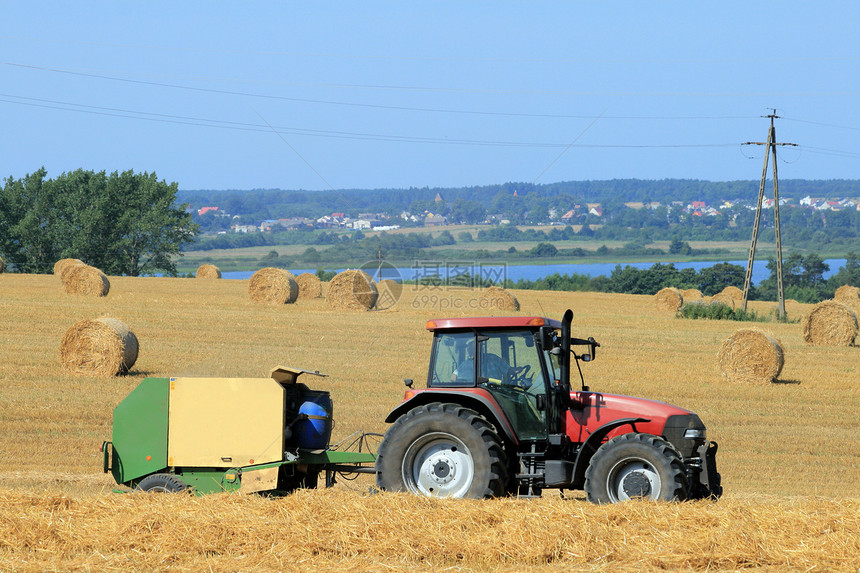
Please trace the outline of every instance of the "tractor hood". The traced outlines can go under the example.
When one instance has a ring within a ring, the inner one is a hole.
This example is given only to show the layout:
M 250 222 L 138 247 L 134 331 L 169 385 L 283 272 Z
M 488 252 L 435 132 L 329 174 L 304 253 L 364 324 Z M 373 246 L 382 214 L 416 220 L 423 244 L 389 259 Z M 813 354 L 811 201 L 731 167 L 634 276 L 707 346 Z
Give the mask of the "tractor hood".
M 690 419 L 690 423 L 704 427 L 694 413 L 685 409 L 658 401 L 626 396 L 582 391 L 571 392 L 571 402 L 566 415 L 566 432 L 573 442 L 584 442 L 594 431 L 612 421 L 625 418 L 641 418 L 649 421 L 636 423 L 636 431 L 657 435 L 663 435 L 667 420 L 675 415 Z M 630 430 L 629 426 L 622 426 L 608 435 L 609 438 Z

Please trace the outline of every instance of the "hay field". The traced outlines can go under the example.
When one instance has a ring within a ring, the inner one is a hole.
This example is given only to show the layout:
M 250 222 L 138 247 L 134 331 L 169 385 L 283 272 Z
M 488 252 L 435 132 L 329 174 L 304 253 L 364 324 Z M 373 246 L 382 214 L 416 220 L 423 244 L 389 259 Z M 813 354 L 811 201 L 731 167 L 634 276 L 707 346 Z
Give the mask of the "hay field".
M 860 566 L 860 383 L 860 347 L 812 347 L 803 342 L 800 323 L 764 325 L 784 344 L 785 364 L 776 385 L 729 384 L 722 379 L 716 355 L 723 341 L 746 323 L 681 320 L 655 308 L 651 296 L 515 291 L 522 313 L 559 317 L 568 306 L 574 310 L 574 336 L 593 336 L 602 344 L 595 362 L 582 366 L 591 389 L 668 401 L 697 412 L 708 426 L 709 436 L 720 443 L 718 463 L 726 493 L 719 503 L 637 504 L 608 508 L 592 506 L 577 495 L 562 501 L 550 490 L 542 500 L 436 501 L 390 494 L 364 496 L 372 482 L 366 479 L 276 500 L 234 495 L 170 499 L 112 494 L 113 481 L 101 472 L 100 443 L 110 437 L 112 408 L 145 376 L 264 376 L 277 364 L 322 371 L 330 376 L 313 387 L 330 390 L 335 404 L 335 442 L 358 430 L 384 432 L 383 417 L 402 398 L 404 377 L 423 387 L 430 337 L 423 324 L 432 317 L 486 314 L 470 305 L 476 291 L 405 288 L 397 305 L 382 312 L 330 311 L 324 299 L 299 299 L 294 305 L 254 305 L 248 298 L 248 281 L 110 277 L 111 293 L 105 298 L 67 296 L 55 276 L 3 274 L 0 278 L 0 510 L 0 570 L 259 570 L 340 569 L 369 570 L 580 570 L 599 571 L 690 570 L 857 571 Z M 139 337 L 140 355 L 128 376 L 107 379 L 64 374 L 58 350 L 64 331 L 75 322 L 107 315 L 121 320 Z M 812 305 L 791 304 L 788 318 L 799 319 Z M 774 303 L 751 303 L 751 309 L 766 315 Z

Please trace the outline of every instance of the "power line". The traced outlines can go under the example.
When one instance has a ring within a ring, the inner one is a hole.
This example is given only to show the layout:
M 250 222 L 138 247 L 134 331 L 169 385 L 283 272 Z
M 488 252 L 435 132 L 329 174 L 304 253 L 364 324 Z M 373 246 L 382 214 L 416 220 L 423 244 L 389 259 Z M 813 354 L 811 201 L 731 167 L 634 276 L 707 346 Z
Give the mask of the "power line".
M 556 119 L 594 119 L 599 116 L 572 114 L 556 114 L 513 112 L 496 112 L 484 110 L 470 110 L 407 106 L 383 105 L 310 98 L 301 98 L 249 92 L 190 86 L 147 80 L 124 78 L 104 73 L 87 72 L 9 62 L 3 62 L 5 65 L 40 71 L 159 87 L 217 94 L 326 105 L 431 113 L 440 113 L 487 116 L 543 118 Z M 666 116 L 600 116 L 604 119 L 633 120 L 710 120 L 751 119 L 751 116 L 682 116 L 678 117 Z M 378 86 L 340 85 L 336 87 L 390 89 L 440 91 L 446 91 L 444 88 L 426 88 L 411 86 Z M 490 94 L 507 93 L 525 93 L 500 90 L 470 90 L 479 93 Z M 555 95 L 575 95 L 580 92 L 543 92 Z M 468 92 L 468 89 L 453 89 L 448 91 Z M 321 87 L 333 87 L 332 83 Z
M 705 148 L 734 147 L 737 143 L 664 144 L 582 144 L 486 140 L 439 138 L 311 129 L 292 126 L 273 126 L 277 129 L 291 134 L 339 139 L 457 145 L 507 147 L 548 148 L 640 149 Z M 0 102 L 97 115 L 192 126 L 255 132 L 270 132 L 270 127 L 259 124 L 131 110 L 36 98 L 0 93 L 0 98 Z M 341 105 L 353 105 L 386 109 L 509 116 L 580 119 L 673 120 L 733 119 L 746 119 L 746 116 L 603 116 L 512 113 L 418 108 L 310 100 L 253 94 L 244 94 L 249 96 Z M 860 153 L 802 145 L 795 145 L 800 149 L 814 154 L 848 158 L 860 158 Z M 790 121 L 854 130 L 858 128 L 794 119 Z M 165 84 L 169 87 L 242 95 L 238 92 L 225 92 Z M 150 83 L 119 78 L 106 78 L 137 83 Z M 747 145 L 754 142 L 747 142 L 740 145 Z
M 810 153 L 840 157 L 853 158 L 860 158 L 860 153 L 851 152 L 847 151 L 805 146 L 798 146 L 802 149 Z
M 544 118 L 551 119 L 581 119 L 592 120 L 597 118 L 630 121 L 662 121 L 743 120 L 752 119 L 754 116 L 736 115 L 701 115 L 683 116 L 661 115 L 648 116 L 620 115 L 598 115 L 537 113 L 519 112 L 498 112 L 483 110 L 471 110 L 424 107 L 382 105 L 309 98 L 298 98 L 257 93 L 206 88 L 118 77 L 101 73 L 94 73 L 8 62 L 3 62 L 5 65 L 65 74 L 176 89 L 199 91 L 227 95 L 233 95 L 326 105 L 347 106 L 405 111 L 510 117 Z M 300 85 L 312 87 L 324 87 L 398 89 L 444 91 L 444 88 L 397 86 L 372 86 L 353 84 L 294 84 L 282 82 L 274 82 L 283 85 Z M 860 127 L 798 119 L 781 116 L 786 121 L 854 131 L 860 131 Z M 214 81 L 218 78 L 191 77 L 195 80 Z M 502 90 L 473 90 L 485 93 L 498 93 Z M 452 89 L 459 92 L 471 91 L 467 89 Z M 236 81 L 258 83 L 250 80 L 232 80 Z
M 787 118 L 781 117 L 787 121 L 825 127 L 829 127 L 838 129 L 842 129 L 854 131 L 860 131 L 860 128 L 856 127 L 837 124 L 818 122 L 806 120 Z
M 267 125 L 147 112 L 117 108 L 79 104 L 54 100 L 39 99 L 0 93 L 0 98 L 15 98 L 26 101 L 17 101 L 13 99 L 0 99 L 0 102 L 97 115 L 175 124 L 256 132 L 270 132 L 272 127 Z M 320 130 L 286 126 L 273 126 L 277 130 L 295 135 L 299 135 L 346 139 L 439 144 L 508 147 L 551 148 L 566 148 L 572 146 L 568 143 L 505 141 L 442 138 Z M 600 144 L 578 145 L 574 147 L 607 148 L 630 148 L 634 149 L 655 148 L 689 148 L 732 147 L 734 143 L 712 144 Z
M 255 111 L 262 121 L 291 149 L 332 191 L 335 191 L 334 187 L 322 176 L 318 170 L 311 165 L 300 152 L 284 138 L 282 134 L 269 124 L 260 113 Z
M 597 122 L 597 118 L 596 118 L 587 126 L 571 141 L 569 145 L 564 148 L 557 156 L 554 160 L 550 162 L 544 170 L 536 177 L 534 179 L 532 182 L 533 184 L 545 174 L 572 146 Z

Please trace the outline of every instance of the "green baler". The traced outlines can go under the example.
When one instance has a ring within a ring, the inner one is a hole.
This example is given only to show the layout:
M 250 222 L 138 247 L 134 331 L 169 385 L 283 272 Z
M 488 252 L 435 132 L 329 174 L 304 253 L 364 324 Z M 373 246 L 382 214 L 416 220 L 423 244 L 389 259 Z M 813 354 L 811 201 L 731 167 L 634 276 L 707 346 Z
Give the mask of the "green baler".
M 270 378 L 208 378 L 186 377 L 144 379 L 114 410 L 112 440 L 102 444 L 104 471 L 111 473 L 118 484 L 146 491 L 182 491 L 190 488 L 199 494 L 223 491 L 286 493 L 302 487 L 316 487 L 320 473 L 325 472 L 325 485 L 333 485 L 335 473 L 373 473 L 374 453 L 362 451 L 367 444 L 365 433 L 355 440 L 359 451 L 339 451 L 328 444 L 331 435 L 333 406 L 328 392 L 312 390 L 296 380 L 302 375 L 325 376 L 316 372 L 280 366 L 273 370 Z

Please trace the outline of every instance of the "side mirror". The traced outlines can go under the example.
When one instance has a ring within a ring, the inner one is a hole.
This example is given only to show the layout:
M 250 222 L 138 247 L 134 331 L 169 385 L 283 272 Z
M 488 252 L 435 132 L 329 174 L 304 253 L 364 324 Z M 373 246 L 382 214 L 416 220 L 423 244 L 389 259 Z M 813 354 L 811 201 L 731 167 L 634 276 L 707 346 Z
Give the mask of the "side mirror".
M 589 336 L 588 341 L 591 348 L 591 355 L 589 360 L 593 360 L 596 356 L 596 348 L 600 346 L 600 344 L 596 342 L 594 338 Z
M 413 384 L 414 383 L 412 379 L 406 378 L 404 381 L 405 386 L 409 388 L 412 388 Z

